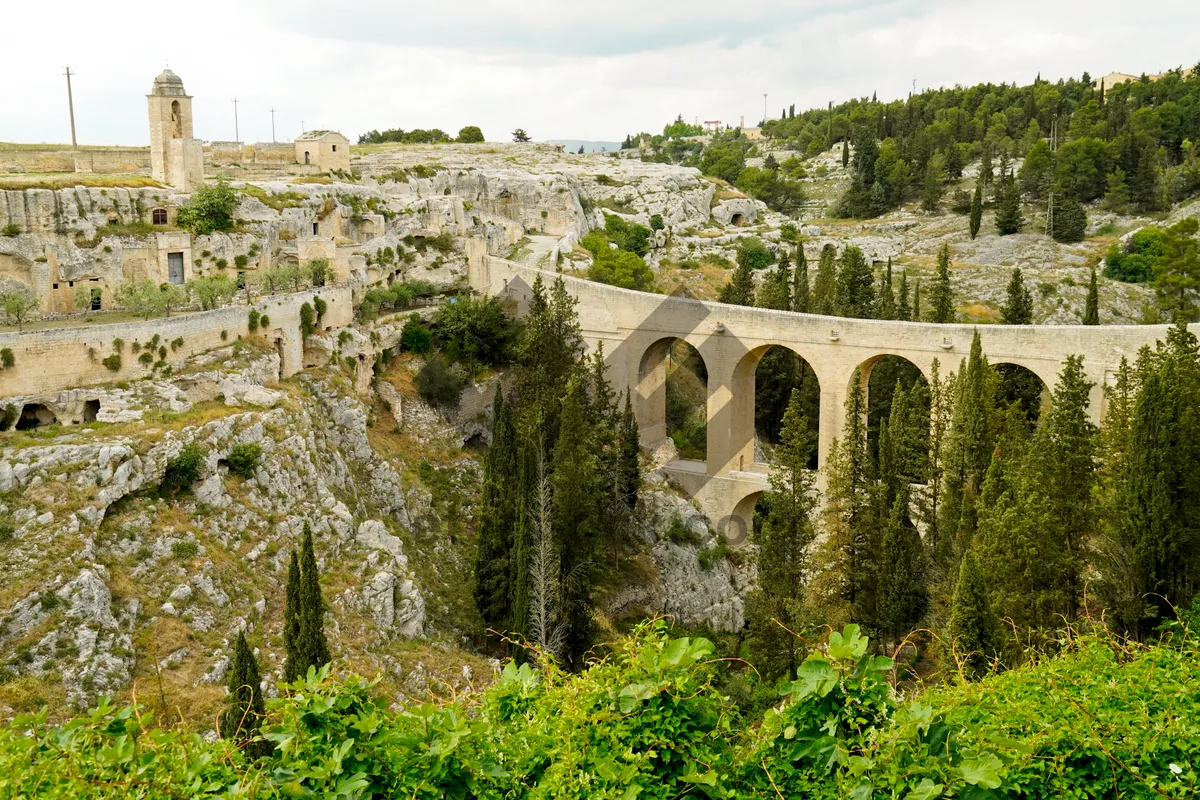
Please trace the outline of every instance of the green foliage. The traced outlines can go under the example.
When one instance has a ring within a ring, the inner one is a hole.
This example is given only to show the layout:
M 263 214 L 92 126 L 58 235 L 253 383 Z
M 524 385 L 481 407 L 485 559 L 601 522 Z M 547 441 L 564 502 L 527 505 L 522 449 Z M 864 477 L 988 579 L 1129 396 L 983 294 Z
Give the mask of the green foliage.
M 1099 296 L 1097 276 L 1094 266 L 1090 273 L 1088 292 L 1086 298 L 1084 314 L 1082 320 L 1082 324 L 1087 325 L 1099 325 Z
M 429 356 L 417 375 L 415 381 L 421 397 L 431 404 L 448 408 L 457 408 L 462 391 L 470 380 L 467 372 L 459 364 L 451 364 L 440 354 L 435 354 Z
M 21 234 L 21 229 L 19 225 L 15 223 L 8 223 L 0 229 L 0 235 L 9 238 L 15 237 Z
M 12 280 L 2 279 L 0 283 L 0 312 L 9 320 L 17 324 L 19 332 L 23 327 L 24 322 L 37 312 L 40 305 L 40 300 L 31 288 L 23 283 Z
M 306 302 L 300 307 L 299 314 L 299 325 L 302 338 L 306 339 L 314 333 L 316 314 L 313 307 L 310 303 Z
M 176 216 L 176 223 L 179 227 L 189 231 L 196 235 L 206 235 L 214 232 L 232 230 L 234 223 L 234 212 L 238 203 L 237 195 L 224 179 L 219 179 L 216 184 L 203 186 L 193 192 L 186 204 L 178 209 Z
M 1200 223 L 1195 217 L 1189 217 L 1164 230 L 1161 241 L 1162 251 L 1155 269 L 1154 287 L 1158 308 L 1170 319 L 1194 322 L 1200 313 L 1200 236 Z
M 1005 174 L 1000 180 L 1000 192 L 995 215 L 995 222 L 998 234 L 1002 236 L 1018 233 L 1025 224 L 1025 219 L 1022 214 L 1021 207 L 1020 193 L 1015 179 L 1010 175 Z
M 1068 198 L 1055 207 L 1053 228 L 1050 235 L 1057 241 L 1067 243 L 1082 241 L 1086 232 L 1087 222 L 1087 215 L 1081 203 L 1073 198 Z
M 674 121 L 664 126 L 663 136 L 669 139 L 676 139 L 694 136 L 701 136 L 704 132 L 703 126 L 687 123 L 683 120 L 682 115 L 678 115 Z
M 253 477 L 260 460 L 262 452 L 261 444 L 253 442 L 241 443 L 233 446 L 227 459 L 228 466 L 230 473 L 245 479 Z
M 176 541 L 172 543 L 171 551 L 174 558 L 187 559 L 193 558 L 199 554 L 199 547 L 198 543 L 192 540 Z
M 1155 269 L 1162 254 L 1164 232 L 1160 227 L 1148 226 L 1133 233 L 1126 243 L 1114 243 L 1106 254 L 1104 271 L 1105 277 L 1128 282 L 1139 283 L 1153 281 L 1155 274 Z
M 430 330 L 426 327 L 417 314 L 412 314 L 405 323 L 401 335 L 401 349 L 419 354 L 428 354 L 433 347 L 433 338 Z
M 101 362 L 104 367 L 113 372 L 117 372 L 121 369 L 122 363 L 121 355 L 117 353 L 113 353 L 101 360 Z
M 649 244 L 652 233 L 650 229 L 637 223 L 626 220 L 614 214 L 605 214 L 605 230 L 611 241 L 617 244 L 620 249 L 633 253 L 639 256 L 644 256 L 649 249 Z
M 202 310 L 209 310 L 214 309 L 235 295 L 238 291 L 237 286 L 232 279 L 224 275 L 206 276 L 194 278 L 186 283 L 186 289 L 189 293 L 200 305 Z
M 479 126 L 465 126 L 459 130 L 456 141 L 460 143 L 481 143 L 485 141 L 485 137 Z
M 504 311 L 498 299 L 494 297 L 478 298 L 462 295 L 439 307 L 433 321 L 435 342 L 451 360 L 476 364 L 503 365 L 510 359 L 512 345 L 519 329 Z
M 159 487 L 160 496 L 170 498 L 188 490 L 199 479 L 200 471 L 206 459 L 207 453 L 195 444 L 188 444 L 174 457 L 167 462 Z
M 1020 268 L 1014 268 L 1006 292 L 1006 300 L 1001 312 L 1001 319 L 1004 324 L 1015 325 L 1030 325 L 1033 321 L 1033 299 L 1031 293 L 1024 283 Z
M 931 312 L 930 321 L 937 323 L 949 323 L 955 320 L 955 309 L 949 268 L 950 264 L 949 249 L 948 244 L 944 244 L 938 254 L 937 269 L 935 281 L 931 295 Z
M 248 329 L 251 334 L 255 333 L 260 325 L 260 320 L 261 316 L 259 311 L 256 309 L 251 309 L 248 314 Z
M 257 660 L 245 638 L 244 631 L 239 631 L 234 647 L 232 662 L 227 673 L 227 688 L 229 693 L 226 700 L 226 708 L 219 717 L 218 728 L 221 738 L 238 744 L 246 755 L 252 758 L 269 756 L 273 749 L 269 742 L 259 739 L 257 735 L 265 714 L 265 705 L 260 685 L 262 679 Z
M 5 370 L 13 368 L 16 362 L 14 353 L 11 348 L 4 347 L 6 348 L 0 348 L 0 370 Z
M 400 129 L 387 129 L 383 131 L 373 130 L 358 136 L 358 144 L 398 143 L 411 144 L 436 144 L 447 143 L 455 141 L 440 129 L 435 128 L 430 130 L 418 129 L 407 131 Z M 469 126 L 461 130 L 466 131 L 475 126 Z

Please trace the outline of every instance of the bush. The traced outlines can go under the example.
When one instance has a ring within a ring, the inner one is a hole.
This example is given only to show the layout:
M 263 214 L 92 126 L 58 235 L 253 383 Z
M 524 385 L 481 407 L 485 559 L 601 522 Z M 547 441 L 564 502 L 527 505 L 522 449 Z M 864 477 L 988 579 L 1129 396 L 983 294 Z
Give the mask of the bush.
M 485 141 L 484 135 L 478 126 L 466 126 L 460 129 L 456 140 L 460 143 L 481 143 Z
M 436 236 L 426 239 L 425 242 L 426 247 L 440 253 L 445 254 L 455 252 L 456 248 L 453 235 L 448 231 L 443 231 Z
M 299 325 L 302 338 L 306 339 L 312 335 L 315 329 L 315 311 L 313 307 L 310 303 L 306 302 L 301 306 L 299 313 Z
M 258 443 L 242 443 L 233 447 L 227 460 L 229 472 L 237 476 L 245 479 L 252 478 L 261 458 L 262 448 Z
M 1105 257 L 1104 275 L 1111 279 L 1134 283 L 1142 283 L 1151 281 L 1155 278 L 1154 270 L 1163 251 L 1163 231 L 1157 227 L 1149 226 L 1138 231 L 1131 236 L 1127 244 L 1113 243 Z
M 438 353 L 430 356 L 416 377 L 416 383 L 420 396 L 432 405 L 448 408 L 457 408 L 462 390 L 466 387 L 468 377 L 460 365 L 451 365 Z
M 255 333 L 260 324 L 260 313 L 255 309 L 250 309 L 248 316 L 248 329 L 250 333 Z
M 317 323 L 320 324 L 321 321 L 328 308 L 326 301 L 318 296 L 313 299 L 313 306 L 315 310 Z
M 627 221 L 617 215 L 605 214 L 605 231 L 610 239 L 621 249 L 634 253 L 640 256 L 644 255 L 648 252 L 651 235 L 650 229 L 637 223 Z
M 265 331 L 270 325 L 270 319 L 268 315 L 262 314 L 259 319 L 259 328 Z
M 11 369 L 15 364 L 15 356 L 13 352 L 10 348 L 0 349 L 0 369 Z
M 180 558 L 193 558 L 199 554 L 199 546 L 197 542 L 193 541 L 177 541 L 172 543 L 171 551 L 173 557 Z
M 21 232 L 20 226 L 15 223 L 9 223 L 0 230 L 0 236 L 2 236 L 10 238 L 18 236 Z
M 113 372 L 117 372 L 121 369 L 122 363 L 121 355 L 117 353 L 114 353 L 104 358 L 101 362 L 104 367 Z
M 439 308 L 434 318 L 434 342 L 453 360 L 474 363 L 483 363 L 498 366 L 508 362 L 510 355 L 510 347 L 516 335 L 516 326 L 504 311 L 498 299 L 493 297 L 479 298 L 460 296 Z
M 153 364 L 154 360 L 153 352 L 147 350 L 138 357 L 138 362 L 145 366 L 149 366 Z
M 432 348 L 432 336 L 429 329 L 423 324 L 419 316 L 414 313 L 406 322 L 403 328 L 401 336 L 401 346 L 403 350 L 420 354 L 427 354 Z
M 176 223 L 179 227 L 190 231 L 196 235 L 206 235 L 216 231 L 228 231 L 233 228 L 234 220 L 233 215 L 238 203 L 237 196 L 224 179 L 219 179 L 215 185 L 206 185 L 193 192 L 187 204 L 177 210 Z
M 742 239 L 739 243 L 736 258 L 738 265 L 748 265 L 750 269 L 755 270 L 764 269 L 774 263 L 774 256 L 761 239 L 755 236 L 751 236 Z
M 183 448 L 179 454 L 167 462 L 163 477 L 159 487 L 159 495 L 165 497 L 173 497 L 184 491 L 188 490 L 199 478 L 200 470 L 206 458 L 206 453 L 194 444 L 189 444 Z
M 236 268 L 243 269 L 248 266 L 249 260 L 249 256 L 242 254 L 238 254 L 240 255 L 235 256 L 234 263 Z

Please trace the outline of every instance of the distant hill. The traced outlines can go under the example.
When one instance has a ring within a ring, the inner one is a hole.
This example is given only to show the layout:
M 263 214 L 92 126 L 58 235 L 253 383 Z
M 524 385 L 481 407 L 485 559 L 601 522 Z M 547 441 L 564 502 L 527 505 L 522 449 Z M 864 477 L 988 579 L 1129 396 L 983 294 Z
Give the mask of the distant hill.
M 578 152 L 580 145 L 584 146 L 584 153 L 619 150 L 621 146 L 621 142 L 617 141 L 596 141 L 565 139 L 546 140 L 551 143 L 562 144 L 567 152 Z

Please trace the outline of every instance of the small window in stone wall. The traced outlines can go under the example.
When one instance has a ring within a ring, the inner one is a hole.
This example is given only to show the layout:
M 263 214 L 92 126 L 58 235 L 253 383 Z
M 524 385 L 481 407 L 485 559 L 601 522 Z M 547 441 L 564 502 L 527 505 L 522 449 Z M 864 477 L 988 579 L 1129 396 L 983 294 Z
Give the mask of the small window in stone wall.
M 337 145 L 335 144 L 333 145 L 332 146 L 332 152 L 337 152 Z
M 157 225 L 164 225 L 168 224 L 168 213 L 166 209 L 160 209 L 162 208 L 152 210 L 152 224 Z

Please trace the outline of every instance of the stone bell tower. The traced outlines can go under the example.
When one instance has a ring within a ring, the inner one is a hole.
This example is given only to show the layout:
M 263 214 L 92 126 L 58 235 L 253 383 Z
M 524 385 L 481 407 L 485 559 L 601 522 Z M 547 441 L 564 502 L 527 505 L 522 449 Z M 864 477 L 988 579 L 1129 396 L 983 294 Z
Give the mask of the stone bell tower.
M 154 79 L 151 93 L 147 95 L 150 129 L 152 177 L 157 181 L 168 184 L 182 192 L 189 192 L 203 184 L 203 149 L 201 141 L 193 137 L 192 98 L 185 93 L 182 80 L 168 68 Z

